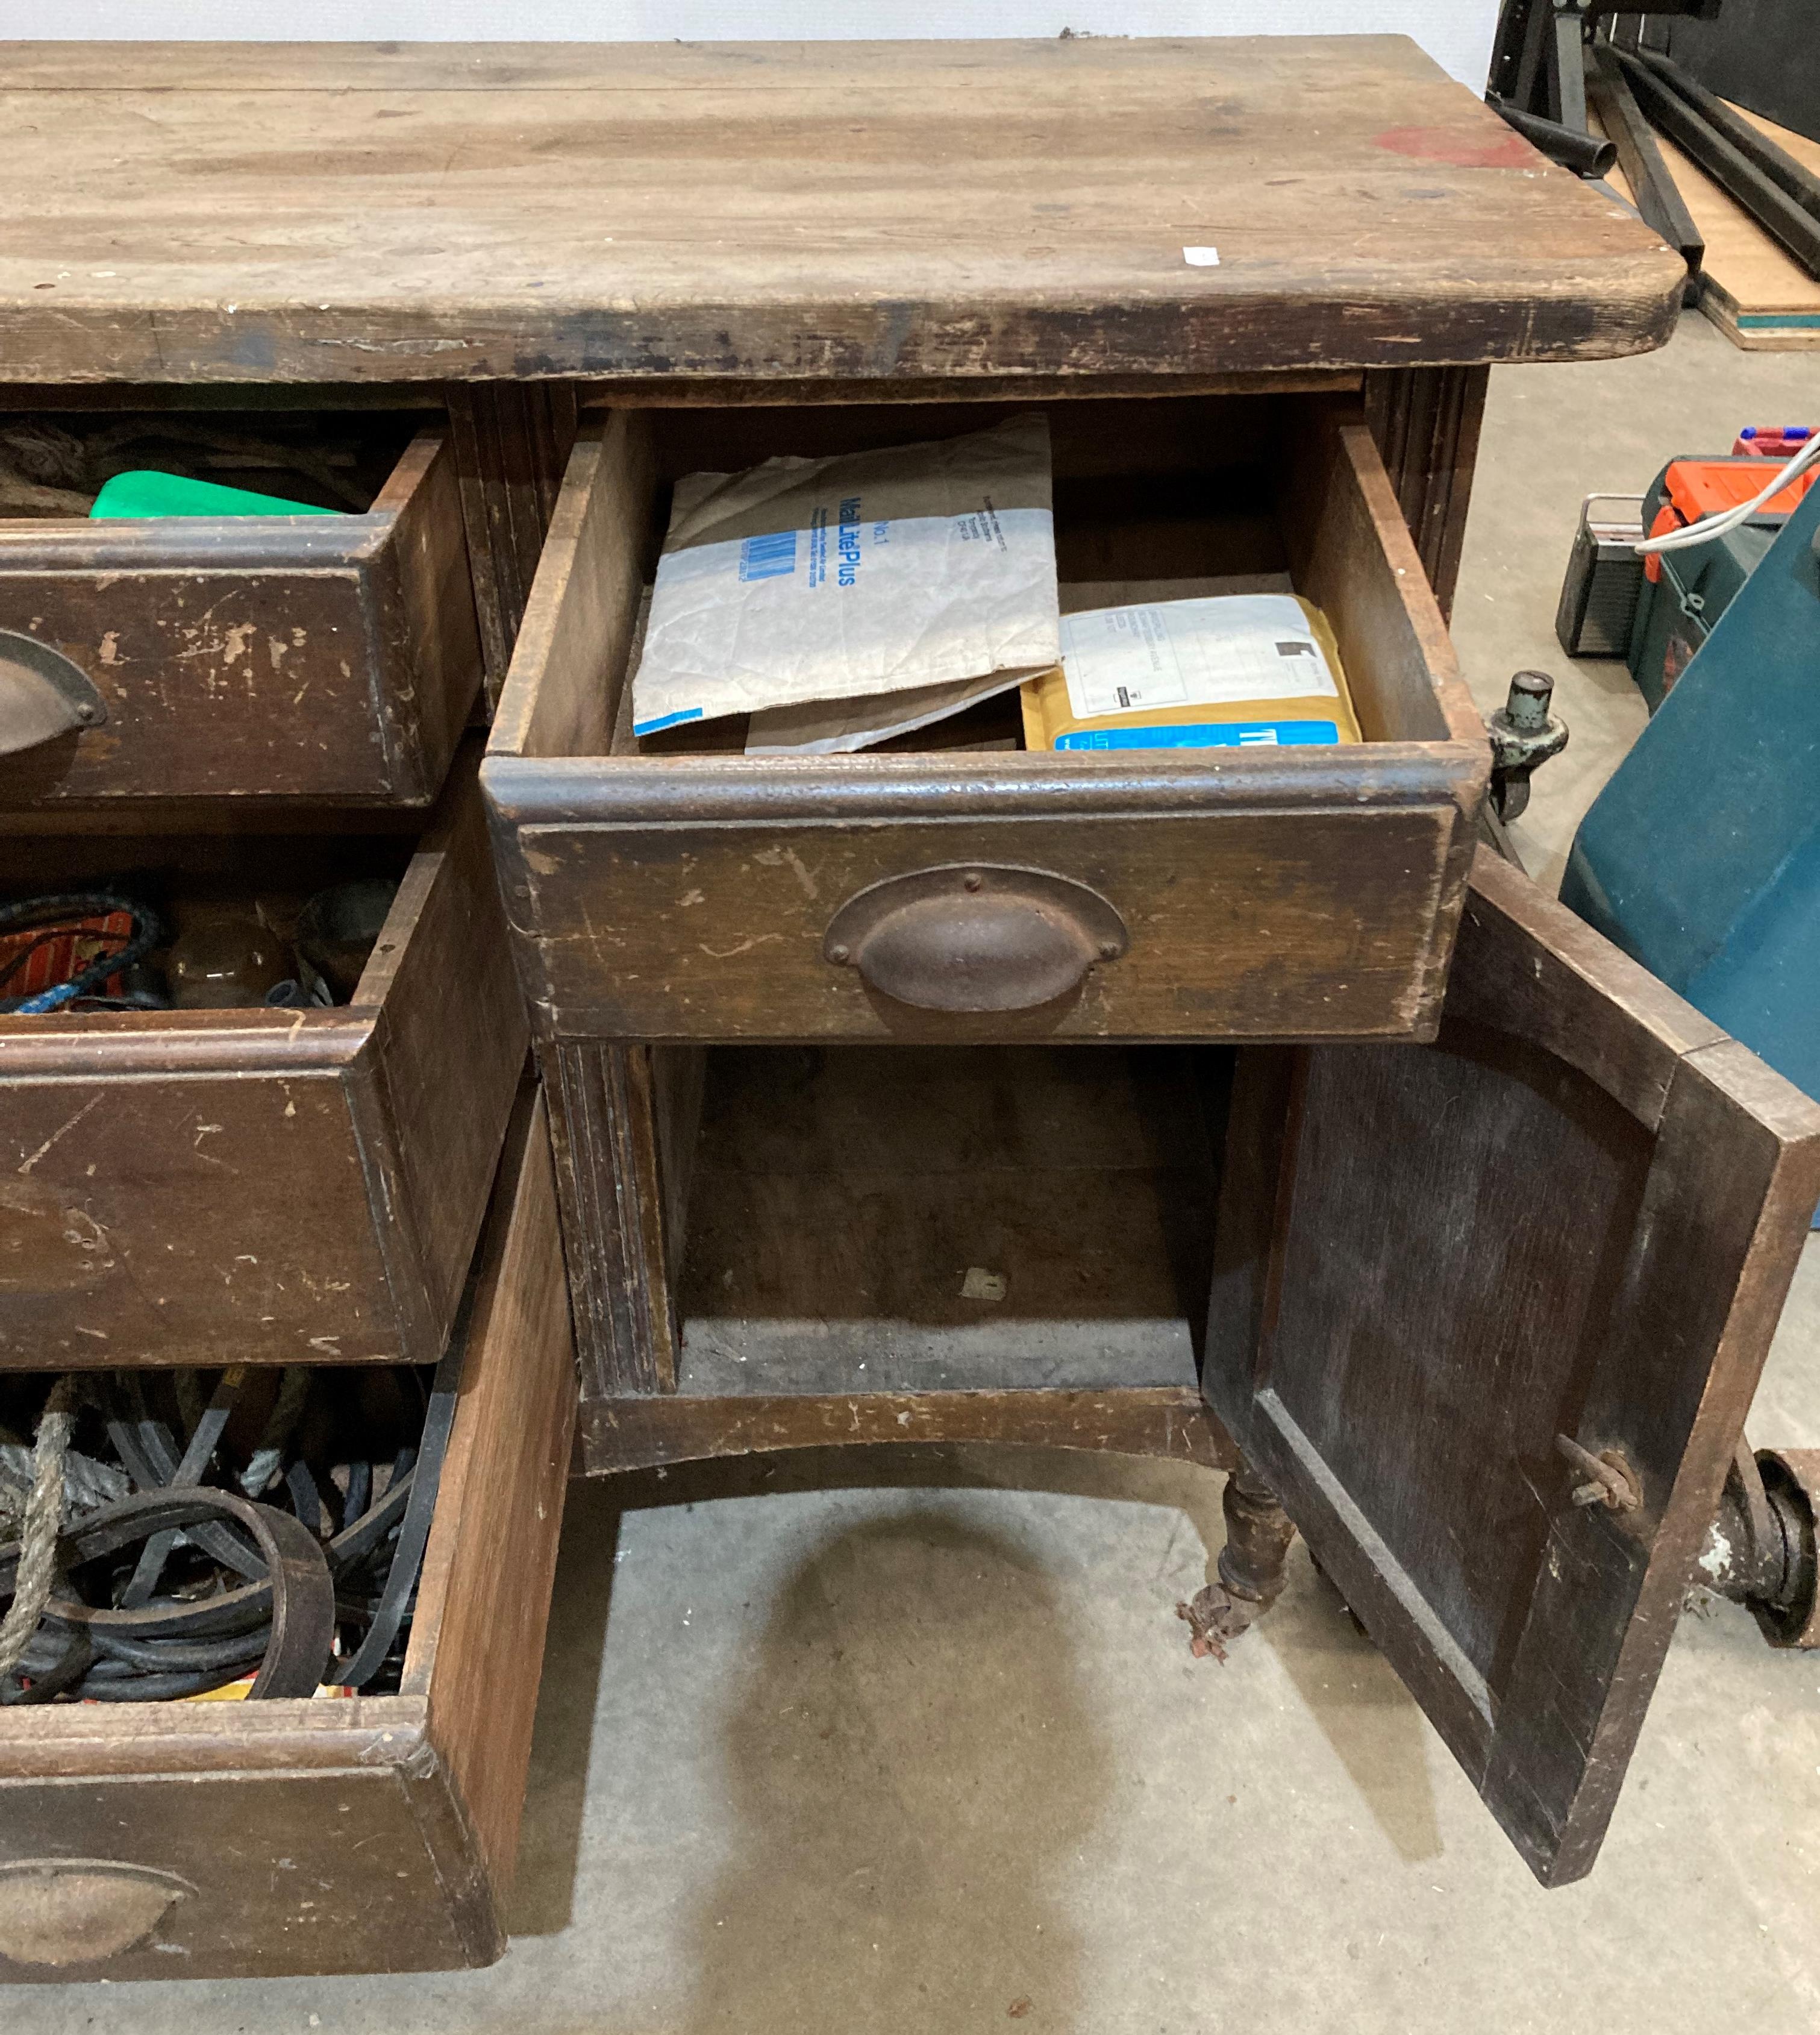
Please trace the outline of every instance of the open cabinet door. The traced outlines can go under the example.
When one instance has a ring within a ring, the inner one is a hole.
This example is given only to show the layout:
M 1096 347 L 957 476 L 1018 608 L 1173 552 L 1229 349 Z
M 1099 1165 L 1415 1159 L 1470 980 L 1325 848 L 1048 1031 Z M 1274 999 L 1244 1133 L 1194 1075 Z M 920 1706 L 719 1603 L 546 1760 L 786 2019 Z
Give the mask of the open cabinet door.
M 1583 1876 L 1597 1853 L 1820 1191 L 1820 1108 L 1507 865 L 1480 850 L 1436 1045 L 1247 1050 L 1239 1055 L 1204 1376 L 1206 1396 L 1544 1884 Z

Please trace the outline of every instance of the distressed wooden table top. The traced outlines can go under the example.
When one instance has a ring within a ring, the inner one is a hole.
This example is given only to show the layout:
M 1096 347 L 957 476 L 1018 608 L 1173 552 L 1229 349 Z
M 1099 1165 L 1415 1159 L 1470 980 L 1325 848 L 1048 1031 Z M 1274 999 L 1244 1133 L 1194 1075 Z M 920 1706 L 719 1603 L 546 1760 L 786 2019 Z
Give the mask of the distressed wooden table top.
M 0 380 L 374 382 L 508 376 L 888 377 L 1222 371 L 1608 355 L 1660 344 L 1672 322 L 1683 273 L 1654 235 L 1600 192 L 1553 167 L 1402 37 L 895 43 L 367 45 L 13 43 L 0 103 L 10 168 L 0 190 Z

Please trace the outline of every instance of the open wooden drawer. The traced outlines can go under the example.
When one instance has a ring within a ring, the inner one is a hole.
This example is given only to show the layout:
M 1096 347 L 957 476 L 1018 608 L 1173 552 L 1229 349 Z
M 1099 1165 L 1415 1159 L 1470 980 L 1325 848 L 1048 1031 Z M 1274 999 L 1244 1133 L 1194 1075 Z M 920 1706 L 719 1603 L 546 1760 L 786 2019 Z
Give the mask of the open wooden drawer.
M 350 875 L 396 875 L 399 889 L 350 1004 L 330 1008 L 147 1010 L 0 1016 L 0 1364 L 33 1367 L 435 1360 L 448 1337 L 528 1044 L 475 783 L 477 742 L 460 758 L 420 848 L 408 834 L 292 837 L 202 837 L 179 841 L 21 837 L 9 854 L 6 890 L 25 896 L 120 871 L 171 866 L 230 891 L 269 881 L 303 890 Z
M 481 658 L 453 448 L 446 428 L 386 413 L 209 412 L 141 420 L 185 450 L 185 434 L 228 461 L 216 477 L 255 491 L 336 508 L 335 514 L 85 521 L 77 494 L 67 514 L 0 519 L 0 817 L 33 815 L 39 826 L 81 812 L 140 827 L 158 823 L 147 809 L 177 801 L 425 807 L 435 799 L 480 683 Z M 130 432 L 133 418 L 92 412 L 13 420 L 77 443 L 84 431 Z M 254 463 L 284 461 L 288 446 L 310 472 Z M 151 438 L 144 462 L 156 466 L 161 436 Z M 332 442 L 342 464 L 324 464 Z
M 1144 596 L 1289 584 L 1322 607 L 1337 636 L 1367 742 L 1344 747 L 1025 754 L 1017 746 L 1014 694 L 998 706 L 1004 724 L 931 729 L 923 750 L 785 760 L 746 758 L 737 723 L 631 738 L 627 670 L 674 480 L 687 471 L 737 468 L 773 453 L 814 453 L 957 433 L 1012 412 L 1002 404 L 596 412 L 571 458 L 483 768 L 520 967 L 539 1037 L 775 1040 L 1045 1037 L 1415 1039 L 1433 1033 L 1489 763 L 1484 732 L 1457 678 L 1444 627 L 1374 446 L 1356 412 L 1321 396 L 1065 400 L 1051 404 L 1059 570 L 1064 589 L 1143 584 Z M 1090 891 L 1123 930 L 1092 950 L 1073 988 L 1031 1002 L 999 983 L 976 999 L 943 990 L 916 1005 L 882 994 L 829 927 L 848 900 L 894 878 L 946 886 L 937 941 L 969 942 L 968 891 L 1028 882 Z
M 502 1907 L 512 1874 L 570 1450 L 576 1383 L 543 1108 L 527 1089 L 508 1141 L 478 1270 L 454 1429 L 448 1445 L 400 1692 L 341 1698 L 28 1706 L 0 1709 L 0 1979 L 11 1980 L 286 1975 L 440 1969 L 490 1963 L 505 1949 Z

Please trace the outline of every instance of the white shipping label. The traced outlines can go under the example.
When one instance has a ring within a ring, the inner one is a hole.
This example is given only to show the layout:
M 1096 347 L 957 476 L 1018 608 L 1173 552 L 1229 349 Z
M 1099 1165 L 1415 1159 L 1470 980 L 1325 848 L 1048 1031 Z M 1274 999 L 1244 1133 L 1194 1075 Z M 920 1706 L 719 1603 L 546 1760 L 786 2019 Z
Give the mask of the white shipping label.
M 1337 698 L 1337 683 L 1299 601 L 1284 594 L 1240 594 L 1081 611 L 1062 617 L 1062 658 L 1071 710 L 1077 720 L 1176 706 L 1226 705 L 1299 697 Z

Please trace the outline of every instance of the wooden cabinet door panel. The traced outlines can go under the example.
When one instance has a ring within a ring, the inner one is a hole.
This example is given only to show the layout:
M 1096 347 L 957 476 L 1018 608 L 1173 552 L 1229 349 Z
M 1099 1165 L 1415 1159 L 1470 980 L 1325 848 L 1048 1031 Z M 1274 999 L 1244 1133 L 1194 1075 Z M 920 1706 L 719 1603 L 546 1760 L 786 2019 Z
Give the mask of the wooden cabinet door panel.
M 1505 864 L 1480 850 L 1435 1045 L 1259 1050 L 1242 1054 L 1216 1251 L 1205 1392 L 1545 1884 L 1582 1876 L 1596 1856 L 1820 1190 L 1820 1108 Z M 1596 1477 L 1574 1447 L 1615 1469 L 1615 1503 L 1574 1501 Z

